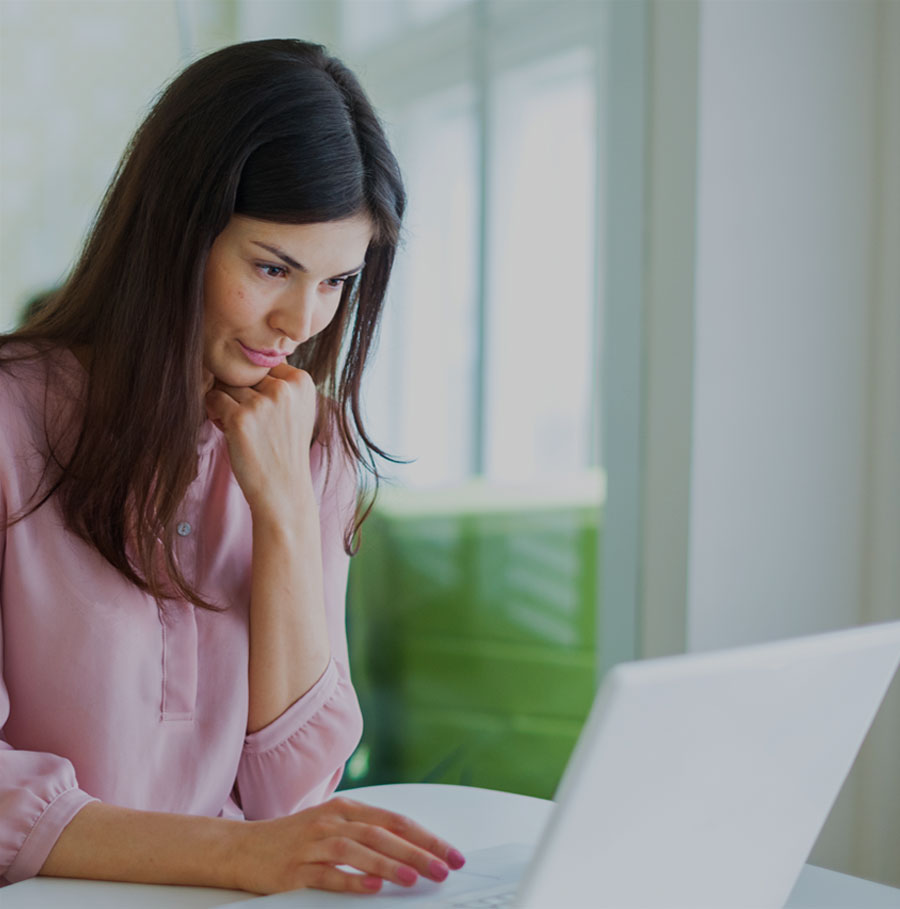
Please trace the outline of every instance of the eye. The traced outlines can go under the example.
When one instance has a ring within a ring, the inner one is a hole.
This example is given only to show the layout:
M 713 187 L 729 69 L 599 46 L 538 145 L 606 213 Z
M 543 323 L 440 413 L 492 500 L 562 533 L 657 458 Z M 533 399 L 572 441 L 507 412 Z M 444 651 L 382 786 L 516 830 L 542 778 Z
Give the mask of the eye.
M 357 277 L 358 273 L 341 277 L 327 279 L 322 282 L 328 289 L 337 289 L 342 288 L 345 284 L 350 283 Z
M 287 276 L 287 269 L 283 266 L 261 263 L 257 263 L 256 266 L 259 271 L 266 277 L 273 278 L 279 278 Z

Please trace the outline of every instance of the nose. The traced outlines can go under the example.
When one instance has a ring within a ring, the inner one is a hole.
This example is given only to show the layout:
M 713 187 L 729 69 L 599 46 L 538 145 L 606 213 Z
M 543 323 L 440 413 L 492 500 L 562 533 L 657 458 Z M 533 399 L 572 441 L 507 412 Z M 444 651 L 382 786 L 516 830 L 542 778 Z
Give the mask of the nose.
M 314 332 L 315 318 L 318 303 L 315 286 L 296 290 L 279 298 L 278 306 L 270 313 L 269 325 L 280 334 L 287 336 L 294 344 L 301 344 L 310 338 Z

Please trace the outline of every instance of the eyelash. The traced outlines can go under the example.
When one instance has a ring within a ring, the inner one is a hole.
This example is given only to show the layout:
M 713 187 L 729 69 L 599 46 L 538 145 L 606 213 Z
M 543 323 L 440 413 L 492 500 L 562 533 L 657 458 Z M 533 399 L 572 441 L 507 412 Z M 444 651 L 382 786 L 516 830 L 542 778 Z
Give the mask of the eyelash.
M 281 266 L 262 263 L 257 263 L 257 267 L 266 277 L 275 279 L 286 277 L 288 272 L 287 268 Z M 355 274 L 343 277 L 327 279 L 323 282 L 331 289 L 337 290 L 343 287 L 347 282 L 351 282 L 356 276 Z M 272 270 L 279 274 L 271 274 Z
M 287 269 L 282 266 L 261 263 L 257 263 L 257 268 L 263 273 L 265 277 L 273 278 L 280 277 L 286 277 L 287 273 Z M 280 274 L 275 275 L 271 274 L 272 271 L 276 271 Z
M 324 283 L 331 289 L 341 289 L 343 286 L 355 276 L 346 276 L 348 277 L 327 279 Z

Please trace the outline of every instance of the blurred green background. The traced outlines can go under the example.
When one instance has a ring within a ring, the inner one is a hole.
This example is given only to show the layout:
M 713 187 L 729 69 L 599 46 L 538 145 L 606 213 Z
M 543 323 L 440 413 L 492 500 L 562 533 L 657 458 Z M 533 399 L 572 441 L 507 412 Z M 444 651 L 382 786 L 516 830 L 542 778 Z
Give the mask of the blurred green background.
M 427 494 L 400 489 L 386 489 L 363 531 L 363 546 L 352 562 L 348 603 L 351 664 L 367 723 L 362 743 L 347 767 L 342 786 L 404 781 L 461 783 L 551 798 L 591 703 L 596 681 L 598 559 L 603 481 L 600 472 L 589 472 L 566 490 L 501 490 L 475 480 L 456 489 Z

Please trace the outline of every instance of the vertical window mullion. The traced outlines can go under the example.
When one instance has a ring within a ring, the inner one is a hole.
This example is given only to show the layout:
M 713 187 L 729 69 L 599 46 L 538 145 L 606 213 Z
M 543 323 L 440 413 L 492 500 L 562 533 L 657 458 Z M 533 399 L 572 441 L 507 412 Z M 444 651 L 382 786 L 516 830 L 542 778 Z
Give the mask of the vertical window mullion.
M 594 261 L 592 295 L 593 305 L 591 372 L 591 390 L 587 420 L 590 428 L 589 437 L 588 466 L 599 467 L 603 465 L 602 374 L 602 358 L 604 323 L 604 296 L 606 265 L 606 196 L 607 116 L 606 109 L 608 86 L 608 63 L 605 53 L 607 45 L 608 15 L 606 5 L 597 3 L 591 23 L 591 48 L 594 80 L 595 151 L 594 246 Z
M 490 21 L 488 0 L 475 0 L 472 7 L 472 70 L 475 94 L 478 185 L 477 189 L 478 235 L 476 258 L 476 275 L 475 376 L 473 384 L 473 412 L 471 472 L 476 477 L 484 474 L 486 462 L 487 429 L 486 422 L 487 405 L 486 401 L 487 301 L 490 225 L 490 195 L 489 191 L 491 91 L 490 80 Z

